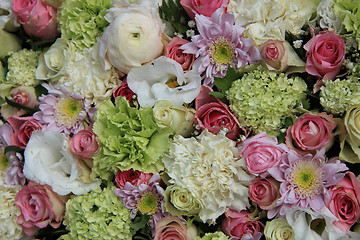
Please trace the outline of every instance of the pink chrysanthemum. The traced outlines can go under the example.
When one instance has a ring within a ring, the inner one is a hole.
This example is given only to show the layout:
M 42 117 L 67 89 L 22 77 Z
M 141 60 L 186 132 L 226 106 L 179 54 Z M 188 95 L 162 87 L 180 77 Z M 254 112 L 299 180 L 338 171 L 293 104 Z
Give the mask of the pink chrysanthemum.
M 285 215 L 288 209 L 294 207 L 309 208 L 315 211 L 320 211 L 325 207 L 324 198 L 327 193 L 327 189 L 331 186 L 335 185 L 342 180 L 345 174 L 344 171 L 348 170 L 345 164 L 340 162 L 338 158 L 326 161 L 324 155 L 326 149 L 322 149 L 314 156 L 310 154 L 303 156 L 298 155 L 296 152 L 291 150 L 278 167 L 271 168 L 267 171 L 278 181 L 281 182 L 280 189 L 281 198 L 277 202 L 278 208 L 273 209 L 273 211 L 279 211 L 279 215 Z M 275 216 L 276 212 L 272 212 L 270 215 Z
M 160 219 L 169 214 L 165 210 L 164 203 L 164 199 L 163 195 L 164 189 L 160 185 L 161 178 L 159 174 L 155 173 L 151 178 L 147 184 L 141 184 L 137 187 L 133 185 L 129 182 L 126 182 L 124 189 L 115 188 L 114 190 L 116 195 L 123 200 L 124 204 L 127 208 L 132 210 L 130 216 L 132 219 L 136 217 L 138 211 L 145 215 L 151 215 L 151 218 L 149 222 L 150 227 L 154 228 L 156 224 Z
M 209 85 L 213 84 L 214 77 L 224 78 L 229 64 L 232 68 L 239 68 L 246 65 L 246 64 L 255 62 L 261 59 L 258 49 L 252 45 L 252 41 L 249 39 L 244 37 L 242 33 L 245 28 L 234 25 L 234 15 L 230 14 L 223 14 L 223 9 L 220 8 L 214 12 L 210 19 L 202 15 L 196 15 L 195 19 L 198 30 L 200 34 L 192 37 L 192 42 L 183 45 L 180 49 L 183 49 L 185 53 L 195 54 L 196 59 L 192 67 L 200 73 L 205 73 L 205 84 Z
M 68 135 L 71 133 L 76 133 L 81 130 L 85 129 L 89 125 L 94 109 L 89 102 L 85 100 L 82 96 L 76 93 L 72 93 L 65 88 L 64 86 L 60 86 L 60 89 L 53 88 L 55 87 L 46 83 L 42 85 L 48 90 L 48 94 L 44 96 L 39 97 L 40 103 L 39 107 L 40 111 L 37 112 L 32 116 L 44 125 L 43 129 L 53 131 L 62 132 Z

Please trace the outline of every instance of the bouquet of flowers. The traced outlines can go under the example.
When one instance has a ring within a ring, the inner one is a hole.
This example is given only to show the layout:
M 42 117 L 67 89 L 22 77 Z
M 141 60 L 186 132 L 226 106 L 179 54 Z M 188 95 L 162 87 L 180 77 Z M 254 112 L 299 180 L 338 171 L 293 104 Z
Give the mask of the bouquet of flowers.
M 4 239 L 142 239 L 216 240 L 235 239 L 247 240 L 360 239 L 360 8 L 358 0 L 52 0 L 1 0 L 0 5 L 0 150 L 0 236 Z

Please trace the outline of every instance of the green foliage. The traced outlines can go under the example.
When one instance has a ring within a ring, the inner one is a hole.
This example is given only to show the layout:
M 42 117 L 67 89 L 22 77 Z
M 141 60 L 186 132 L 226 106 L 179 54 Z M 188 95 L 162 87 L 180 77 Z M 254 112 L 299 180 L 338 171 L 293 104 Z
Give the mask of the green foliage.
M 186 36 L 186 32 L 188 29 L 188 22 L 191 20 L 186 12 L 180 4 L 180 0 L 163 0 L 162 5 L 163 6 L 159 7 L 159 11 L 161 18 L 167 21 L 172 24 L 172 25 L 175 29 L 175 31 L 182 34 Z

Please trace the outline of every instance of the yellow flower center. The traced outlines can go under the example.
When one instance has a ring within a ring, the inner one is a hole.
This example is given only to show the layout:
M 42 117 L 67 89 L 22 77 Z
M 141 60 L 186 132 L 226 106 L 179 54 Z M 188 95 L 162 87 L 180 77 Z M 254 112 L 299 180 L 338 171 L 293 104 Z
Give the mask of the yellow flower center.
M 138 210 L 143 214 L 146 214 L 151 215 L 157 212 L 158 210 L 158 198 L 155 194 L 151 192 L 148 192 L 144 194 L 138 202 L 137 205 Z
M 69 97 L 66 97 L 58 99 L 58 101 L 54 106 L 55 112 L 54 116 L 57 124 L 61 126 L 63 126 L 69 128 L 73 127 L 80 119 L 79 115 L 84 108 L 84 104 L 82 100 L 77 99 Z
M 235 48 L 233 44 L 234 43 L 231 43 L 229 39 L 222 36 L 220 36 L 214 39 L 209 45 L 208 53 L 210 58 L 211 63 L 216 65 L 216 67 L 218 67 L 227 66 L 228 64 L 233 65 L 235 64 L 235 59 L 236 61 L 235 54 Z

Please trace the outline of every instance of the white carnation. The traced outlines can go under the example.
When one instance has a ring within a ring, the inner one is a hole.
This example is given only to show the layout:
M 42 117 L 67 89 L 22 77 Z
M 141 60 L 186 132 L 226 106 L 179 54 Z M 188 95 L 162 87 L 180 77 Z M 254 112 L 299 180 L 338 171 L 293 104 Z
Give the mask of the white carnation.
M 334 1 L 332 0 L 322 0 L 319 4 L 317 8 L 317 14 L 320 19 L 320 24 L 321 28 L 328 30 L 334 31 L 338 33 L 340 33 L 342 25 L 342 19 L 337 17 L 335 14 L 334 9 Z
M 77 164 L 77 160 L 73 158 L 68 149 L 68 140 L 63 134 L 53 131 L 34 131 L 32 134 L 24 152 L 25 160 L 23 171 L 26 178 L 43 185 L 46 184 L 52 187 L 53 191 L 61 195 L 66 195 L 72 192 L 77 195 L 80 195 L 90 191 L 96 188 L 101 184 L 99 179 L 92 180 L 94 181 L 86 185 L 80 178 L 81 170 Z
M 22 186 L 14 186 L 0 184 L 0 239 L 9 240 L 15 239 L 19 239 L 23 236 L 22 226 L 17 223 L 17 219 L 21 212 L 19 208 L 15 204 L 15 199 L 16 195 L 20 190 Z
M 89 100 L 96 105 L 102 102 L 102 101 L 111 97 L 112 91 L 118 86 L 119 82 L 119 78 L 114 69 L 115 68 L 104 69 L 100 62 L 99 51 L 99 46 L 97 43 L 94 47 L 90 48 L 85 48 L 82 53 L 78 53 L 76 57 L 71 59 L 67 63 L 65 67 L 65 72 L 66 77 L 60 78 L 58 83 L 62 84 L 67 87 L 71 91 L 76 92 L 80 94 L 85 98 Z
M 250 38 L 259 46 L 267 40 L 270 39 L 274 39 L 285 40 L 285 32 L 287 31 L 296 35 L 301 33 L 301 29 L 310 19 L 313 13 L 316 11 L 317 1 L 309 0 L 243 0 L 233 1 L 233 0 L 229 2 L 228 11 L 235 14 L 236 24 L 245 27 L 245 35 Z
M 199 215 L 202 221 L 214 222 L 218 217 L 224 213 L 227 207 L 240 211 L 245 209 L 249 206 L 248 197 L 248 188 L 247 186 L 253 177 L 246 173 L 246 165 L 243 159 L 238 158 L 239 152 L 234 142 L 225 136 L 225 132 L 220 132 L 217 136 L 205 130 L 196 138 L 185 138 L 181 136 L 175 136 L 173 143 L 171 144 L 169 154 L 162 159 L 169 175 L 173 179 L 169 181 L 188 190 L 201 205 L 201 209 Z

